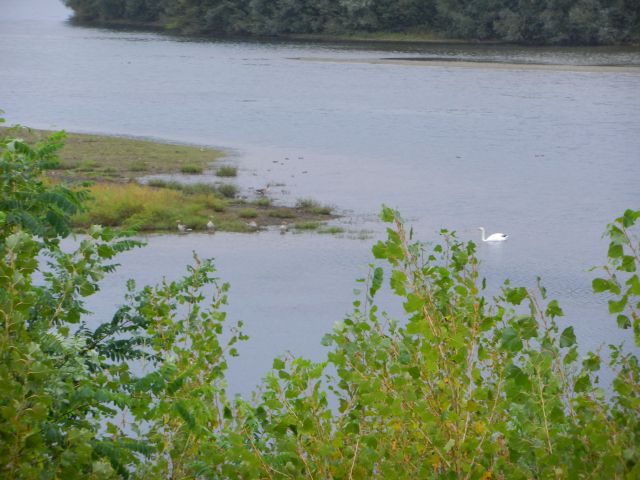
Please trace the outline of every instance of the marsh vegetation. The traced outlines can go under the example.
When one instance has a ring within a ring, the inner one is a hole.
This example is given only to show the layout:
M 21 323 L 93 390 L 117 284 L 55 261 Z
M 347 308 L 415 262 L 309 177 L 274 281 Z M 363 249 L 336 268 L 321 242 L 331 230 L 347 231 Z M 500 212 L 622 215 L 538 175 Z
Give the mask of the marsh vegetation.
M 80 134 L 67 134 L 57 157 L 47 172 L 50 181 L 68 183 L 86 190 L 89 195 L 85 210 L 73 216 L 71 223 L 74 227 L 84 229 L 96 224 L 145 232 L 175 231 L 177 219 L 194 231 L 206 231 L 206 224 L 212 217 L 218 231 L 253 232 L 257 230 L 247 225 L 246 220 L 251 219 L 261 227 L 279 225 L 282 218 L 303 222 L 322 222 L 335 218 L 333 209 L 310 199 L 301 200 L 293 207 L 274 205 L 269 197 L 263 196 L 250 200 L 239 198 L 240 190 L 236 184 L 221 181 L 188 183 L 155 177 L 159 175 L 182 174 L 199 175 L 208 170 L 215 171 L 215 177 L 237 177 L 237 168 L 229 165 L 215 166 L 224 154 L 217 150 L 191 146 L 167 144 L 127 138 Z M 44 143 L 51 132 L 14 127 L 2 129 L 4 134 L 18 136 L 31 143 Z M 328 233 L 338 233 L 329 229 Z

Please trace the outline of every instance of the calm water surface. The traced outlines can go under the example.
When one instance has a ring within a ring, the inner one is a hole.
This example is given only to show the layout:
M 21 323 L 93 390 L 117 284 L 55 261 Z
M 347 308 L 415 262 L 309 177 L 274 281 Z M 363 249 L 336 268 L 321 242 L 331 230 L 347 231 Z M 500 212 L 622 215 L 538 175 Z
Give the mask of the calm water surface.
M 628 207 L 640 207 L 640 74 L 510 69 L 388 65 L 300 61 L 296 58 L 328 57 L 338 59 L 420 58 L 584 65 L 640 65 L 639 48 L 555 49 L 448 45 L 428 46 L 192 40 L 151 33 L 76 27 L 66 22 L 69 12 L 55 0 L 0 0 L 0 104 L 9 122 L 36 127 L 139 136 L 225 148 L 240 170 L 239 185 L 247 190 L 270 182 L 280 184 L 272 193 L 278 202 L 291 203 L 304 195 L 335 204 L 346 214 L 342 222 L 350 231 L 372 230 L 371 240 L 310 235 L 232 235 L 150 236 L 148 248 L 124 255 L 120 271 L 106 282 L 103 293 L 90 304 L 102 321 L 120 300 L 125 278 L 148 283 L 179 276 L 194 250 L 204 257 L 215 256 L 221 277 L 232 283 L 230 316 L 245 321 L 250 338 L 231 370 L 231 389 L 244 393 L 257 383 L 276 355 L 287 350 L 319 359 L 321 335 L 349 311 L 355 279 L 366 274 L 371 245 L 383 232 L 375 217 L 382 203 L 399 208 L 421 238 L 433 241 L 440 226 L 457 230 L 463 239 L 479 239 L 478 225 L 512 235 L 504 245 L 479 245 L 486 276 L 495 281 L 509 277 L 515 284 L 534 285 L 537 274 L 561 302 L 582 343 L 590 347 L 622 338 L 606 315 L 606 304 L 589 294 L 592 275 L 585 270 L 604 261 L 606 246 L 600 238 L 605 224 Z

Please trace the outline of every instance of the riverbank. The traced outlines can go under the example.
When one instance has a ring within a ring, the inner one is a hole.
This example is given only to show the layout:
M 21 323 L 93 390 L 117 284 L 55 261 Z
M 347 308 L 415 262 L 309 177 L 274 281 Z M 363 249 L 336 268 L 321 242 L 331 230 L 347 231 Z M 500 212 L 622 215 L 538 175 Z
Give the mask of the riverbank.
M 528 47 L 532 48 L 551 47 L 640 47 L 640 42 L 634 40 L 608 43 L 552 42 L 535 42 L 517 41 L 499 38 L 481 39 L 464 38 L 445 35 L 439 32 L 417 28 L 403 31 L 359 31 L 340 33 L 282 33 L 276 34 L 226 33 L 206 34 L 196 29 L 192 29 L 185 26 L 179 27 L 173 23 L 166 24 L 158 21 L 148 22 L 121 19 L 101 20 L 82 20 L 72 17 L 71 22 L 76 26 L 105 28 L 117 30 L 133 30 L 160 33 L 195 39 L 216 40 L 242 40 L 276 42 L 295 42 L 372 44 L 389 45 L 399 44 L 432 45 L 450 44 L 455 45 L 495 45 Z
M 416 57 L 404 58 L 384 58 L 376 59 L 321 57 L 297 57 L 293 60 L 313 62 L 359 64 L 387 65 L 465 68 L 469 69 L 486 68 L 502 70 L 531 70 L 554 71 L 581 72 L 606 73 L 629 73 L 640 74 L 640 66 L 596 65 L 581 65 L 537 63 L 492 62 L 478 61 L 446 60 Z
M 86 210 L 71 219 L 75 228 L 82 229 L 97 224 L 118 228 L 134 229 L 141 232 L 176 231 L 178 221 L 193 231 L 208 231 L 207 222 L 213 221 L 216 231 L 254 232 L 286 223 L 292 230 L 314 230 L 320 233 L 339 233 L 338 229 L 324 225 L 327 221 L 336 218 L 333 207 L 321 204 L 311 199 L 298 199 L 294 206 L 276 205 L 269 196 L 269 184 L 261 191 L 242 192 L 233 180 L 238 174 L 237 168 L 226 161 L 225 153 L 219 150 L 195 146 L 171 144 L 130 138 L 70 133 L 66 137 L 64 147 L 59 151 L 59 163 L 46 173 L 50 181 L 67 183 L 87 190 L 90 196 Z M 0 129 L 2 135 L 21 138 L 30 143 L 38 143 L 53 132 L 17 127 Z

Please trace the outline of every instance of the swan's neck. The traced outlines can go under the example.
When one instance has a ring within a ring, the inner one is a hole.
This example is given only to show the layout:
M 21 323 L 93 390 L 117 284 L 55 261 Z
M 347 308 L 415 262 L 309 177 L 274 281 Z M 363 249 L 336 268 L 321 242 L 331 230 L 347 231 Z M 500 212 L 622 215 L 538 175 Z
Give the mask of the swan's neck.
M 486 241 L 485 233 L 485 229 L 482 227 L 480 227 L 482 237 L 482 241 Z

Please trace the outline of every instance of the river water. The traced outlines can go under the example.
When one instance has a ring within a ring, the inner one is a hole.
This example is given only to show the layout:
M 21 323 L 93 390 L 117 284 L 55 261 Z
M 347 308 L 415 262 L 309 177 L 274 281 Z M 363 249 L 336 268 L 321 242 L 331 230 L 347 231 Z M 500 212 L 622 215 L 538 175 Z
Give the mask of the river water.
M 341 236 L 277 234 L 160 235 L 148 237 L 148 247 L 122 256 L 120 270 L 105 282 L 103 291 L 90 305 L 98 320 L 106 320 L 120 300 L 127 277 L 146 283 L 179 276 L 194 250 L 202 257 L 215 257 L 221 278 L 232 283 L 230 318 L 244 320 L 251 340 L 244 345 L 230 372 L 230 390 L 245 393 L 257 384 L 275 356 L 286 351 L 321 359 L 320 337 L 350 310 L 356 278 L 366 275 L 372 243 L 384 233 L 376 219 L 381 203 L 400 209 L 419 238 L 432 242 L 441 226 L 456 230 L 461 238 L 479 240 L 478 225 L 511 235 L 504 245 L 478 245 L 484 273 L 494 284 L 508 277 L 514 284 L 532 286 L 538 274 L 568 315 L 561 323 L 574 325 L 580 342 L 589 348 L 624 338 L 606 314 L 606 303 L 590 294 L 591 266 L 605 262 L 606 245 L 601 238 L 605 225 L 626 208 L 640 207 L 640 69 L 553 69 L 553 65 L 587 65 L 640 66 L 640 48 L 528 48 L 497 46 L 307 43 L 188 39 L 153 33 L 78 27 L 67 22 L 70 12 L 56 0 L 0 0 L 0 105 L 8 122 L 43 128 L 137 136 L 223 148 L 240 171 L 237 183 L 246 190 L 272 182 L 275 201 L 289 204 L 304 196 L 336 205 L 345 216 L 337 222 L 352 233 Z M 500 68 L 484 63 L 462 69 L 455 60 L 550 65 L 544 69 Z M 387 59 L 436 59 L 443 63 L 404 62 L 377 63 Z

